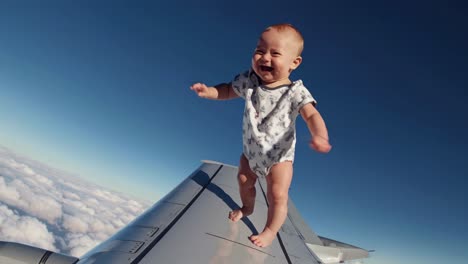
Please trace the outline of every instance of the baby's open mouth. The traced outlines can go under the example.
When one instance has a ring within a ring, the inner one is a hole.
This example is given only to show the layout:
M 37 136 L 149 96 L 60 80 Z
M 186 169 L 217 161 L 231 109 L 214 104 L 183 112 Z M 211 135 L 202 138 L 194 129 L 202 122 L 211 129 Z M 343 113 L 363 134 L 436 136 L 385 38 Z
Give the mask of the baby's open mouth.
M 268 66 L 260 66 L 260 68 L 262 71 L 266 71 L 270 72 L 273 71 L 273 68 Z

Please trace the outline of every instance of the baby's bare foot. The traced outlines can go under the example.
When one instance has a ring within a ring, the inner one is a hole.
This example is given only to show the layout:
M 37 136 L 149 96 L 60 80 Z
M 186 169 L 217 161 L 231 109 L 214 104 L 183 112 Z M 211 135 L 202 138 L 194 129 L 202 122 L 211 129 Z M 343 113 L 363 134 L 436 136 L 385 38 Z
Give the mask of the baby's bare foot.
M 240 209 L 239 209 L 229 212 L 229 219 L 235 222 L 239 221 L 242 217 L 247 216 L 251 214 L 253 210 L 249 210 L 244 207 Z
M 270 245 L 274 239 L 276 235 L 276 233 L 272 231 L 268 228 L 264 228 L 266 229 L 261 233 L 258 235 L 253 235 L 249 238 L 254 245 L 261 247 L 266 247 Z

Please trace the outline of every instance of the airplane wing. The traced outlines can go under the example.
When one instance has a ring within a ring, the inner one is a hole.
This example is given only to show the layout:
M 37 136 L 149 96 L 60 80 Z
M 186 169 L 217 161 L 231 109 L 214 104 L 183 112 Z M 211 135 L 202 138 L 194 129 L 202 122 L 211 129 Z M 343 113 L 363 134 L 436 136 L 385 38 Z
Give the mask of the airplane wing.
M 357 257 L 368 257 L 368 251 L 336 241 L 318 237 L 305 223 L 292 202 L 288 203 L 289 209 L 288 216 L 272 245 L 266 248 L 259 248 L 252 244 L 248 238 L 251 234 L 261 232 L 265 224 L 268 206 L 266 199 L 266 180 L 261 178 L 257 181 L 257 195 L 254 213 L 235 224 L 228 219 L 228 212 L 238 208 L 242 205 L 239 197 L 237 179 L 237 167 L 206 160 L 202 165 L 167 195 L 117 233 L 78 259 L 74 258 L 67 259 L 60 254 L 61 259 L 50 262 L 42 257 L 41 262 L 14 262 L 15 255 L 27 256 L 30 249 L 37 253 L 38 249 L 18 244 L 0 244 L 0 264 L 8 256 L 9 264 L 29 263 L 58 264 L 141 264 L 166 263 L 190 263 L 194 264 L 219 263 L 258 263 L 273 264 L 277 263 L 302 264 L 337 263 Z M 16 246 L 17 255 L 13 254 L 12 246 Z M 57 260 L 59 255 L 49 254 Z M 356 254 L 349 254 L 349 250 Z M 7 251 L 5 245 L 10 247 Z

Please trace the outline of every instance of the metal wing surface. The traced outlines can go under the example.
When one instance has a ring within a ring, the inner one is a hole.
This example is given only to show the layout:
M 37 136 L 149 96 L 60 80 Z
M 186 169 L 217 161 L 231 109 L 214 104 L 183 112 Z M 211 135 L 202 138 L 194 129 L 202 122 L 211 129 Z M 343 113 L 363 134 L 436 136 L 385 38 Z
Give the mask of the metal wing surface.
M 248 238 L 251 234 L 260 232 L 265 225 L 267 213 L 267 204 L 263 190 L 267 190 L 264 178 L 257 181 L 257 193 L 255 211 L 252 215 L 236 223 L 231 222 L 228 218 L 228 212 L 241 206 L 237 181 L 237 167 L 211 162 L 205 162 L 191 175 L 170 193 L 119 232 L 83 256 L 77 263 L 81 264 L 100 263 L 124 264 L 183 263 L 201 264 L 212 263 L 263 263 L 268 264 L 281 263 L 316 264 L 320 263 L 304 241 L 304 236 L 292 220 L 297 217 L 289 216 L 272 245 L 266 248 L 259 248 L 252 244 Z M 321 241 L 311 230 L 306 235 L 312 240 Z

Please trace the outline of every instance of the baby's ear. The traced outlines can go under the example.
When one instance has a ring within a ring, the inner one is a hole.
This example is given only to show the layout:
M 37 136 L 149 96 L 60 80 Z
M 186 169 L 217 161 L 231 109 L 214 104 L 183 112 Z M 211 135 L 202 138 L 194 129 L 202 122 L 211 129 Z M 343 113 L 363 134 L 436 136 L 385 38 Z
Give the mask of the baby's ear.
M 302 57 L 301 56 L 297 56 L 293 61 L 291 66 L 291 70 L 294 70 L 298 68 L 302 61 Z

